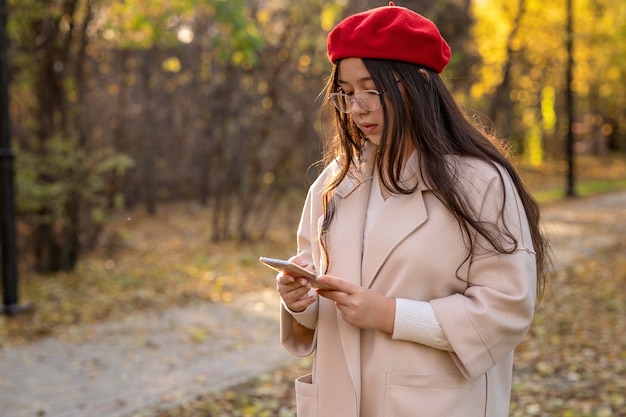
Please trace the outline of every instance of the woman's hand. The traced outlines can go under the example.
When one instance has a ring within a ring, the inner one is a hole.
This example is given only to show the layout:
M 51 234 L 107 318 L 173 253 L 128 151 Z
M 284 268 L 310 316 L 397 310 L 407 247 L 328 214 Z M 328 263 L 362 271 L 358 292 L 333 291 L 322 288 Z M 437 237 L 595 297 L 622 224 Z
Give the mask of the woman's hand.
M 329 276 L 321 276 L 320 281 L 325 283 L 334 288 L 333 290 L 318 290 L 319 295 L 335 302 L 337 308 L 342 314 L 344 320 L 353 326 L 365 329 L 376 329 L 391 334 L 393 333 L 395 316 L 395 299 L 387 297 L 373 290 L 367 289 L 350 283 L 341 279 Z
M 312 287 L 305 278 L 300 277 L 296 277 L 282 273 L 277 274 L 277 289 L 286 306 L 291 310 L 295 312 L 302 312 L 310 305 L 314 303 L 316 299 L 315 295 L 309 296 L 308 293 Z M 292 261 L 301 266 L 306 267 L 308 264 L 297 256 L 290 259 Z

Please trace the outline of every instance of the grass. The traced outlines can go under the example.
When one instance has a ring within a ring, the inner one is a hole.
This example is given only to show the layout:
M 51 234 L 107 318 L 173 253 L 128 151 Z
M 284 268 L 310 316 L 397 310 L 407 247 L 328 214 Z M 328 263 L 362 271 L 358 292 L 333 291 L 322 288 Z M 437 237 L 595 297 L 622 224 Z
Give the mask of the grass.
M 575 192 L 577 196 L 582 197 L 626 189 L 626 155 L 609 155 L 601 157 L 596 157 L 588 155 L 580 155 L 576 160 L 574 178 Z M 563 200 L 566 196 L 567 180 L 567 166 L 565 161 L 553 161 L 538 167 L 521 166 L 520 170 L 535 199 L 541 204 L 555 203 Z
M 611 192 L 618 191 L 626 189 L 626 179 L 606 180 L 601 179 L 588 181 L 578 184 L 575 188 L 576 197 L 586 197 Z M 553 189 L 549 190 L 536 192 L 534 195 L 536 200 L 541 204 L 553 203 L 561 200 L 566 197 L 566 192 L 562 189 Z

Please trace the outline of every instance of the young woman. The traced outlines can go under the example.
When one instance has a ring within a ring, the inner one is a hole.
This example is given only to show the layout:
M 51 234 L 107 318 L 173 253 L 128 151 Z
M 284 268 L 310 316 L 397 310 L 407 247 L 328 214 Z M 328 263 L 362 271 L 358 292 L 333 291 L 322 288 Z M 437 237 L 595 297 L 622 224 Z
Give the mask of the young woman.
M 508 416 L 514 350 L 530 327 L 537 297 L 542 293 L 546 271 L 546 245 L 539 229 L 539 210 L 510 162 L 504 156 L 495 140 L 469 122 L 438 75 L 449 61 L 450 49 L 434 24 L 417 13 L 392 4 L 345 18 L 328 36 L 328 55 L 334 66 L 324 93 L 333 114 L 335 131 L 327 143 L 327 166 L 309 190 L 298 231 L 298 254 L 292 260 L 320 275 L 320 280 L 332 289 L 313 289 L 304 278 L 279 273 L 276 285 L 282 298 L 281 340 L 287 350 L 302 357 L 316 353 L 312 374 L 296 380 L 298 416 L 349 417 L 493 417 Z

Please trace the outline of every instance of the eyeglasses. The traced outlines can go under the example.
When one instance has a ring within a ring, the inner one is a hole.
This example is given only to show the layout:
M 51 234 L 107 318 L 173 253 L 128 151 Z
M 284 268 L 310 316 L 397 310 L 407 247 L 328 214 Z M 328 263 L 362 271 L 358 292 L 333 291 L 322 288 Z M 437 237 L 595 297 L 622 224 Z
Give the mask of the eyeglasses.
M 375 90 L 366 90 L 357 92 L 350 95 L 343 93 L 331 93 L 328 98 L 340 112 L 347 113 L 351 113 L 352 102 L 356 101 L 361 108 L 366 111 L 371 112 L 379 110 L 381 106 L 381 96 L 384 92 L 379 92 Z

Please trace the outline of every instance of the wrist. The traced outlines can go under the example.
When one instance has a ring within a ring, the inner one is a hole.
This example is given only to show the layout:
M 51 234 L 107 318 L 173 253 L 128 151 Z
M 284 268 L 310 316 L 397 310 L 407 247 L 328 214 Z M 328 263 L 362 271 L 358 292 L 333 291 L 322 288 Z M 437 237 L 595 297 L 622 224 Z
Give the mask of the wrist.
M 383 313 L 381 316 L 382 322 L 380 323 L 379 330 L 389 334 L 393 334 L 394 330 L 395 318 L 396 302 L 395 298 L 385 298 L 385 301 Z

